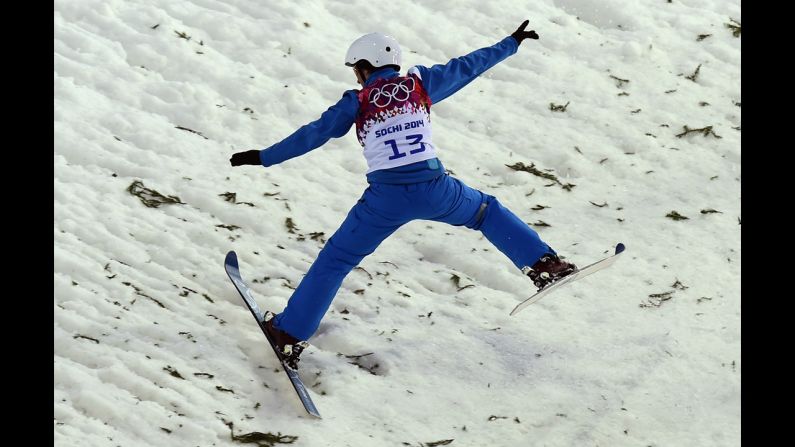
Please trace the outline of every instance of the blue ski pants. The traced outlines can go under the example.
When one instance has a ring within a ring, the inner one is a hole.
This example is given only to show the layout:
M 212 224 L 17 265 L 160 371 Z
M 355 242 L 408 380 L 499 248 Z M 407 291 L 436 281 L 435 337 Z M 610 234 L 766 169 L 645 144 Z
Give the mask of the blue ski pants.
M 489 241 L 510 259 L 518 269 L 531 266 L 546 253 L 555 253 L 529 226 L 508 209 L 502 206 L 496 198 L 469 187 L 459 180 L 448 175 L 442 175 L 430 181 L 410 184 L 392 184 L 372 183 L 353 207 L 340 227 L 327 242 L 291 297 L 282 313 L 275 317 L 276 327 L 301 340 L 308 340 L 315 332 L 347 274 L 378 247 L 380 243 L 404 224 L 417 219 L 436 221 L 481 231 Z

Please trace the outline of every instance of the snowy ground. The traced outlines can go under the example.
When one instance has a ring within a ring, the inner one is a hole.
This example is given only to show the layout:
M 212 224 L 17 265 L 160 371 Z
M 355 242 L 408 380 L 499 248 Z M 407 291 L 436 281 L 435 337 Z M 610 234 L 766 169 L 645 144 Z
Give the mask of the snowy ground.
M 57 446 L 238 446 L 231 436 L 257 432 L 297 436 L 296 446 L 420 446 L 450 440 L 452 446 L 735 446 L 740 444 L 740 40 L 726 24 L 741 20 L 739 2 L 690 0 L 624 2 L 617 0 L 371 2 L 208 0 L 180 1 L 67 0 L 54 6 L 54 208 L 54 439 Z M 364 161 L 353 132 L 303 157 L 269 168 L 228 166 L 232 152 L 269 146 L 316 117 L 356 83 L 352 71 L 341 63 L 350 41 L 376 29 L 394 35 L 403 46 L 404 65 L 441 63 L 506 37 L 526 18 L 541 37 L 454 96 L 433 107 L 434 138 L 445 166 L 468 184 L 497 196 L 563 255 L 582 266 L 601 257 L 621 240 L 629 250 L 612 269 L 578 282 L 509 318 L 507 313 L 532 291 L 528 281 L 476 231 L 417 221 L 400 229 L 347 278 L 302 363 L 302 374 L 324 419 L 307 418 L 255 323 L 221 268 L 225 253 L 233 248 L 262 308 L 280 310 L 322 246 L 366 187 Z M 132 193 L 140 184 L 181 201 L 150 208 Z M 520 162 L 556 176 L 557 182 L 506 167 Z M 713 130 L 680 136 L 686 126 Z

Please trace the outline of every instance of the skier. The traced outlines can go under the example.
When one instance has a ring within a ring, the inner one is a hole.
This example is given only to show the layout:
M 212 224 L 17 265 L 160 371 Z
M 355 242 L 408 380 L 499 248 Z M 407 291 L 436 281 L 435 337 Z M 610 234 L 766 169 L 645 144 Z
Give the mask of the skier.
M 430 107 L 455 93 L 487 70 L 516 52 L 524 38 L 539 39 L 535 30 L 524 31 L 530 20 L 525 20 L 516 31 L 496 44 L 432 67 L 414 66 L 401 76 L 401 48 L 393 37 L 378 33 L 365 34 L 350 45 L 344 63 L 352 68 L 362 89 L 346 91 L 338 102 L 323 113 L 319 119 L 300 128 L 282 141 L 264 149 L 235 153 L 230 160 L 232 166 L 249 165 L 271 166 L 304 154 L 324 144 L 330 139 L 344 136 L 354 124 L 368 164 L 367 178 L 369 186 L 348 214 L 341 226 L 327 242 L 280 314 L 267 313 L 266 329 L 288 365 L 296 370 L 300 354 L 308 345 L 306 341 L 314 334 L 346 275 L 390 235 L 404 224 L 416 219 L 437 221 L 478 230 L 540 288 L 574 272 L 577 266 L 563 260 L 525 223 L 492 196 L 470 187 L 446 173 L 432 141 Z

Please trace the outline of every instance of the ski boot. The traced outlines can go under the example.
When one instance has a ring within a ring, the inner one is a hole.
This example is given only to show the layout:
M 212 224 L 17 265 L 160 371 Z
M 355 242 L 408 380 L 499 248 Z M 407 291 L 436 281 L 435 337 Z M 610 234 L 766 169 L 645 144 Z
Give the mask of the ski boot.
M 540 290 L 554 282 L 577 271 L 576 265 L 564 261 L 554 254 L 549 253 L 544 255 L 531 267 L 524 267 L 522 270 L 533 282 L 536 287 Z
M 309 346 L 307 342 L 299 340 L 274 326 L 274 320 L 275 314 L 271 312 L 267 311 L 265 315 L 265 328 L 272 345 L 274 345 L 276 353 L 280 360 L 292 369 L 297 370 L 300 355 L 305 348 Z

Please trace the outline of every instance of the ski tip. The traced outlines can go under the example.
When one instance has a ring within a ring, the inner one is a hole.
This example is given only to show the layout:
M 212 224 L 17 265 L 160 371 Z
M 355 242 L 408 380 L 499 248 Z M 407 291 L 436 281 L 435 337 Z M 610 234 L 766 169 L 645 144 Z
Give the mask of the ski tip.
M 236 268 L 238 267 L 238 263 L 237 256 L 235 252 L 236 251 L 229 251 L 226 256 L 225 261 L 225 265 L 230 265 Z
M 619 254 L 623 252 L 625 249 L 625 245 L 622 243 L 618 243 L 615 249 L 615 254 Z

